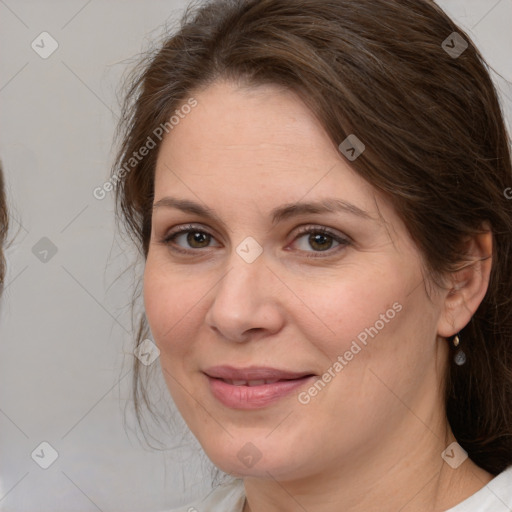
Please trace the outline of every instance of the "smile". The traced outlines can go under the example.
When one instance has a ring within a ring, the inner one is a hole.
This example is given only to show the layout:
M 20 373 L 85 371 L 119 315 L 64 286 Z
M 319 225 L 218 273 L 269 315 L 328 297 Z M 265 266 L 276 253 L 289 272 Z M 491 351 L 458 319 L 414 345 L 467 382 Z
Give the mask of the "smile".
M 205 371 L 211 393 L 220 403 L 229 408 L 251 410 L 269 406 L 309 383 L 316 376 L 311 373 L 299 373 L 267 368 L 255 368 L 239 369 L 231 367 L 223 366 L 211 368 Z

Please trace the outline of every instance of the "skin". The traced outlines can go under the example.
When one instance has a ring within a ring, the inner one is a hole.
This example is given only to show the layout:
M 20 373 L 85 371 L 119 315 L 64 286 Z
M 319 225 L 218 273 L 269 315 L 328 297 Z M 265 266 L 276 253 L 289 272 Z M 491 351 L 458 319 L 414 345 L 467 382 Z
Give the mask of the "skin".
M 448 338 L 465 326 L 485 295 L 492 260 L 479 261 L 448 277 L 442 289 L 429 282 L 420 255 L 397 214 L 372 186 L 356 174 L 311 113 L 293 93 L 274 86 L 243 87 L 221 80 L 195 94 L 198 104 L 166 137 L 160 150 L 155 175 L 155 203 L 168 196 L 197 202 L 216 212 L 217 220 L 163 205 L 154 207 L 151 238 L 144 276 L 145 308 L 167 385 L 179 411 L 213 463 L 226 472 L 244 478 L 247 498 L 243 512 L 310 511 L 439 511 L 449 509 L 478 490 L 493 477 L 467 459 L 455 470 L 443 461 L 441 454 L 454 439 L 445 416 L 442 384 L 448 357 Z M 300 403 L 295 392 L 262 409 L 247 411 L 230 409 L 214 399 L 203 371 L 212 365 L 267 366 L 322 375 L 349 348 L 360 332 L 373 325 L 396 302 L 403 307 L 306 406 Z M 283 204 L 337 197 L 367 212 L 367 219 L 348 212 L 308 213 L 272 224 L 270 211 Z M 476 260 L 491 255 L 492 237 L 487 233 L 468 240 L 468 251 Z M 252 264 L 242 259 L 235 249 L 249 235 L 257 241 L 264 251 Z M 297 227 L 324 227 L 350 242 L 341 244 L 329 236 L 318 243 L 308 234 L 297 234 Z M 250 441 L 262 458 L 249 468 L 236 455 Z M 198 242 L 185 233 L 166 243 L 162 240 L 176 228 L 193 223 L 193 232 L 207 233 Z M 174 248 L 190 251 L 181 255 Z

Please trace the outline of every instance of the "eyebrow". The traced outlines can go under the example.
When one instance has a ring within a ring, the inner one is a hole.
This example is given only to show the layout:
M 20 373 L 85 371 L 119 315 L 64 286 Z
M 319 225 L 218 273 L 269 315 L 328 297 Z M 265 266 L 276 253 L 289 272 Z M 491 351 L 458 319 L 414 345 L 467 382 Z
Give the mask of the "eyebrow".
M 351 214 L 367 220 L 373 220 L 372 216 L 366 211 L 352 204 L 342 200 L 333 198 L 327 198 L 319 201 L 290 203 L 282 205 L 271 210 L 272 224 L 274 225 L 284 220 L 297 216 L 306 214 L 333 213 L 342 212 Z M 153 204 L 153 210 L 163 207 L 173 208 L 213 220 L 220 224 L 224 224 L 218 215 L 211 209 L 193 201 L 186 199 L 180 199 L 168 196 L 159 200 Z

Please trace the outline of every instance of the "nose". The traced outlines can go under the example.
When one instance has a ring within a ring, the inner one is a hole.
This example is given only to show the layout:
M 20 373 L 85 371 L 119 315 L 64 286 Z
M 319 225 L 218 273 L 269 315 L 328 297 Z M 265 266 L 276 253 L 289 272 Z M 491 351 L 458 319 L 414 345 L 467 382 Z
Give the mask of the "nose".
M 227 272 L 214 289 L 214 297 L 205 317 L 206 324 L 220 336 L 230 341 L 242 342 L 276 333 L 282 328 L 284 321 L 284 313 L 278 297 L 283 294 L 282 285 L 267 266 L 266 258 L 264 253 L 251 263 L 244 261 L 234 250 Z

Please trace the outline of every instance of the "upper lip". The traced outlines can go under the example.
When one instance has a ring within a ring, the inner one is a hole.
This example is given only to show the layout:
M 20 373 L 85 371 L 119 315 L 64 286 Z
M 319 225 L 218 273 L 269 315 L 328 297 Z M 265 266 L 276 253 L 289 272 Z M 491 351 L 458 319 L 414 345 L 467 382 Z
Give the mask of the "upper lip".
M 233 380 L 244 380 L 248 381 L 255 380 L 270 380 L 275 379 L 279 380 L 284 379 L 288 380 L 301 378 L 305 376 L 313 375 L 313 372 L 297 372 L 267 367 L 258 367 L 254 366 L 243 368 L 238 368 L 224 365 L 222 366 L 213 366 L 204 371 L 205 374 L 213 378 Z

